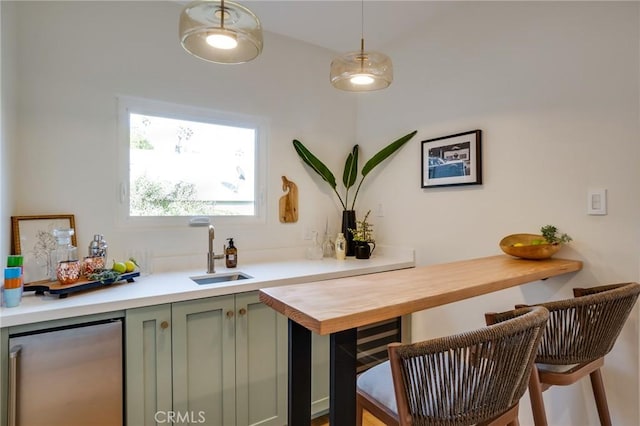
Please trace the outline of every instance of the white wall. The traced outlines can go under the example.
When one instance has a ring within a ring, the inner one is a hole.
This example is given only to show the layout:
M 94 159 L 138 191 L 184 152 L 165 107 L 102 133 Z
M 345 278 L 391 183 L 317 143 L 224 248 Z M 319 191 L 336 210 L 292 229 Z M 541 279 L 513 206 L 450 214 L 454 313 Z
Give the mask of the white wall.
M 23 165 L 17 188 L 19 194 L 12 214 L 74 213 L 79 247 L 84 251 L 94 233 L 103 232 L 110 246 L 110 257 L 121 257 L 131 250 L 153 247 L 153 256 L 195 255 L 204 262 L 207 247 L 205 230 L 186 226 L 172 229 L 133 230 L 118 228 L 115 212 L 118 191 L 116 95 L 128 95 L 267 118 L 269 128 L 268 143 L 267 224 L 227 228 L 218 224 L 215 251 L 220 253 L 224 238 L 234 236 L 242 258 L 242 250 L 309 244 L 302 239 L 305 229 L 323 230 L 329 216 L 333 230 L 337 229 L 341 214 L 334 199 L 300 162 L 291 145 L 292 138 L 299 138 L 335 169 L 342 160 L 342 149 L 334 150 L 334 146 L 348 146 L 355 138 L 356 100 L 330 89 L 327 70 L 332 55 L 328 51 L 266 32 L 264 53 L 255 60 L 241 66 L 212 64 L 192 57 L 181 48 L 177 34 L 178 18 L 182 5 L 178 2 L 21 2 L 18 7 L 17 36 L 19 72 L 16 84 L 19 100 L 18 121 L 19 143 L 17 155 Z M 278 220 L 278 198 L 283 195 L 280 175 L 284 175 L 306 189 L 300 192 L 300 222 L 283 226 Z
M 270 121 L 268 172 L 268 220 L 266 225 L 218 230 L 225 235 L 235 235 L 241 249 L 298 245 L 306 227 L 321 228 L 330 214 L 335 228 L 339 219 L 334 197 L 299 162 L 290 144 L 297 137 L 337 171 L 352 143 L 361 143 L 363 159 L 396 137 L 418 128 L 419 134 L 394 159 L 369 176 L 357 205 L 360 213 L 382 204 L 385 217 L 373 217 L 379 243 L 415 246 L 419 265 L 500 253 L 496 242 L 507 233 L 534 231 L 551 222 L 576 239 L 559 254 L 585 261 L 585 270 L 573 276 L 549 280 L 415 315 L 413 336 L 416 340 L 480 326 L 484 311 L 508 309 L 515 303 L 568 297 L 573 286 L 639 280 L 639 186 L 639 8 L 637 3 L 458 2 L 418 30 L 412 39 L 381 49 L 393 57 L 396 79 L 387 91 L 358 95 L 336 92 L 326 82 L 332 53 L 266 32 L 265 52 L 255 61 L 238 67 L 209 64 L 189 57 L 177 43 L 178 3 L 140 2 L 19 2 L 11 39 L 15 40 L 17 73 L 12 77 L 2 73 L 3 87 L 15 85 L 18 107 L 15 161 L 20 165 L 14 200 L 2 200 L 2 221 L 11 215 L 75 213 L 81 250 L 95 231 L 106 234 L 115 257 L 132 248 L 153 247 L 156 255 L 199 254 L 206 249 L 201 229 L 185 229 L 127 231 L 117 228 L 113 207 L 117 201 L 116 95 L 124 94 L 267 117 Z M 484 185 L 420 190 L 420 140 L 477 128 L 483 129 Z M 638 425 L 638 318 L 637 309 L 607 361 L 604 374 L 614 425 Z M 598 425 L 588 384 L 550 391 L 545 395 L 551 425 Z M 299 183 L 302 221 L 296 225 L 280 225 L 276 215 L 282 174 Z M 601 217 L 586 216 L 586 191 L 594 185 L 609 189 L 609 215 Z M 523 400 L 521 424 L 531 425 L 527 400 Z M 3 162 L 2 185 L 9 176 Z M 8 55 L 3 44 L 3 72 Z M 7 29 L 3 26 L 3 43 L 7 43 Z
M 379 241 L 416 247 L 417 263 L 428 264 L 501 253 L 497 242 L 506 234 L 538 231 L 542 225 L 553 223 L 576 239 L 558 255 L 584 260 L 584 270 L 573 276 L 534 283 L 515 289 L 414 315 L 413 340 L 479 327 L 485 311 L 510 309 L 514 304 L 569 297 L 571 287 L 639 280 L 640 224 L 638 217 L 640 211 L 639 44 L 639 3 L 476 2 L 460 4 L 422 26 L 411 39 L 387 48 L 394 62 L 395 82 L 382 96 L 360 96 L 358 138 L 360 143 L 382 145 L 380 136 L 417 127 L 419 140 L 401 152 L 368 189 L 360 203 L 363 210 L 383 204 L 384 216 L 374 218 Z M 421 190 L 420 186 L 420 141 L 479 128 L 483 131 L 484 185 Z M 638 320 L 637 307 L 605 365 L 604 378 L 614 425 L 638 425 Z M 582 386 L 552 389 L 545 395 L 550 425 L 599 425 L 587 379 Z M 609 197 L 608 216 L 586 216 L 587 189 L 591 187 L 607 187 Z M 528 400 L 523 401 L 521 424 L 532 425 Z
M 0 259 L 5 259 L 10 250 L 11 233 L 10 228 L 10 217 L 14 200 L 13 184 L 15 173 L 15 167 L 13 159 L 15 136 L 15 108 L 16 96 L 15 85 L 10 83 L 15 80 L 16 70 L 15 63 L 16 53 L 15 44 L 11 36 L 15 29 L 15 9 L 11 3 L 0 2 L 0 131 L 0 204 L 2 208 L 0 212 Z

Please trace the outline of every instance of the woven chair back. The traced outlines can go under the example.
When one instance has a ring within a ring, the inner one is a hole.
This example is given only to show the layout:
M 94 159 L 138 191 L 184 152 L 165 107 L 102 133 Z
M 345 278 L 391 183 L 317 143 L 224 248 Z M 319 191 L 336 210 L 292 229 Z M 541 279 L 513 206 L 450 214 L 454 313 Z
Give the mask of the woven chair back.
M 539 340 L 548 316 L 547 309 L 537 307 L 517 310 L 514 318 L 474 331 L 413 344 L 389 347 L 390 356 L 401 424 L 424 425 L 472 425 L 496 417 L 514 406 L 522 396 L 525 391 Z
M 546 307 L 549 311 L 549 319 L 539 347 L 536 362 L 544 364 L 565 365 L 587 363 L 602 357 L 610 352 L 626 321 L 640 293 L 640 285 L 636 283 L 625 283 L 596 287 L 589 289 L 574 289 L 576 298 L 550 302 L 537 305 Z

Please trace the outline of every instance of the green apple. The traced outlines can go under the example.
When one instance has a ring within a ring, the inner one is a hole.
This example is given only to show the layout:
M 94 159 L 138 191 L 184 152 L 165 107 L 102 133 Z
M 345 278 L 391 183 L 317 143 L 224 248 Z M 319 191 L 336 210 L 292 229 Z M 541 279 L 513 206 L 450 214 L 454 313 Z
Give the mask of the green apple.
M 111 269 L 119 273 L 125 273 L 127 268 L 124 262 L 115 262 L 115 260 Z

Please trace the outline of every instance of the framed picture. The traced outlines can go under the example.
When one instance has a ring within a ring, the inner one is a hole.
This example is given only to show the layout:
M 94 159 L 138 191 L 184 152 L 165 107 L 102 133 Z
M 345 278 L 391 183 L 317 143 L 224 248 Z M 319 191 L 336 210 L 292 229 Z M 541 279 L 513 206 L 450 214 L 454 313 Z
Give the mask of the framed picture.
M 481 130 L 471 131 L 422 141 L 421 152 L 422 169 L 421 174 L 422 178 L 421 187 L 426 188 L 446 186 L 482 184 L 481 151 Z
M 74 215 L 67 214 L 59 215 L 21 216 L 12 216 L 12 254 L 23 254 L 23 262 L 24 282 L 28 283 L 47 279 L 50 267 L 49 262 L 49 252 L 56 247 L 57 243 L 52 233 L 53 229 L 73 228 L 75 231 L 75 224 Z M 72 237 L 72 245 L 77 246 L 77 241 L 75 233 Z

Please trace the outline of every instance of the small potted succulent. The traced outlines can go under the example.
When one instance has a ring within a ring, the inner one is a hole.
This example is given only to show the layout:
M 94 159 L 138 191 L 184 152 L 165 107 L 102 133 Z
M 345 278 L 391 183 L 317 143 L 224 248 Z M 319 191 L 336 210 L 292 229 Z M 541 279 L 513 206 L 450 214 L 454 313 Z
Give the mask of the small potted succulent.
M 555 245 L 568 243 L 572 241 L 572 238 L 568 234 L 564 233 L 558 235 L 558 231 L 556 227 L 552 225 L 546 225 L 541 228 L 541 233 L 544 238 L 543 244 L 550 244 Z
M 367 221 L 371 210 L 369 210 L 361 221 L 356 221 L 357 226 L 356 229 L 349 229 L 349 231 L 353 236 L 355 257 L 359 259 L 368 259 L 375 248 L 375 241 L 373 237 L 373 225 Z

